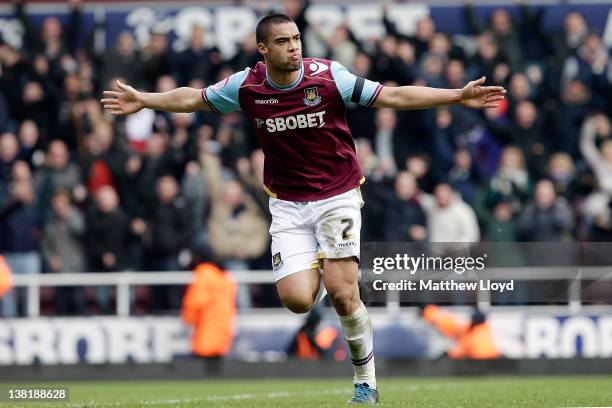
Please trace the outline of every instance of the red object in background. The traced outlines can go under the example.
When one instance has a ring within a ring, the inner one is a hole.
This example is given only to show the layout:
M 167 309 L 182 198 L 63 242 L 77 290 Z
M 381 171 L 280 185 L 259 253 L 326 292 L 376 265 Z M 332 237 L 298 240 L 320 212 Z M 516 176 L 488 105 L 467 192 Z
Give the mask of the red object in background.
M 109 185 L 110 186 L 114 186 L 114 182 L 111 171 L 109 167 L 105 161 L 98 159 L 93 162 L 90 168 L 88 182 L 88 188 L 92 194 L 95 194 L 101 187 Z
M 135 153 L 144 154 L 146 151 L 146 140 L 130 140 L 129 143 L 130 147 L 134 150 Z
M 0 298 L 6 293 L 12 289 L 13 285 L 12 274 L 9 266 L 4 257 L 0 255 Z
M 507 97 L 497 103 L 500 105 L 496 109 L 499 114 L 505 116 L 508 114 L 509 106 L 509 102 Z
M 500 358 L 501 354 L 495 343 L 493 335 L 490 327 L 486 321 L 475 324 L 460 321 L 452 312 L 442 309 L 435 305 L 430 304 L 425 307 L 423 311 L 423 319 L 433 325 L 443 334 L 450 339 L 454 340 L 456 344 L 448 350 L 448 356 L 452 359 L 475 359 L 479 360 L 494 359 Z
M 233 327 L 236 314 L 236 303 L 237 285 L 234 279 L 218 267 L 211 263 L 201 263 L 194 269 L 194 279 L 188 286 L 183 299 L 181 314 L 182 320 L 188 324 L 193 325 L 195 330 L 192 339 L 192 351 L 195 355 L 203 357 L 217 357 L 226 355 L 231 349 L 234 333 Z

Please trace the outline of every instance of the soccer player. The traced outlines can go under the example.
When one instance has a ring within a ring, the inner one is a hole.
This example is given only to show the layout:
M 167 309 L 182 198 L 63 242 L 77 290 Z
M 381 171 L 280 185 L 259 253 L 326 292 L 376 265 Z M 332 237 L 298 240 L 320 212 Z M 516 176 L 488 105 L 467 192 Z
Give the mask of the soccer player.
M 273 269 L 279 297 L 286 307 L 296 313 L 307 313 L 327 292 L 339 317 L 354 368 L 354 396 L 349 402 L 371 404 L 378 402 L 373 352 L 372 325 L 366 309 L 360 299 L 358 286 L 361 224 L 360 209 L 363 204 L 359 187 L 364 182 L 356 156 L 353 140 L 345 119 L 345 107 L 350 102 L 379 108 L 422 109 L 461 103 L 469 108 L 494 108 L 504 96 L 505 89 L 495 86 L 483 86 L 485 78 L 470 82 L 462 89 L 439 89 L 413 86 L 387 87 L 352 74 L 339 63 L 321 59 L 302 58 L 301 34 L 292 19 L 284 14 L 273 14 L 260 19 L 256 29 L 257 48 L 265 60 L 202 90 L 184 87 L 162 93 L 147 93 L 138 91 L 126 84 L 118 83 L 119 91 L 105 91 L 101 102 L 110 113 L 116 115 L 132 114 L 143 108 L 174 112 L 192 112 L 203 108 L 221 114 L 242 110 L 253 126 L 265 154 L 264 189 L 270 196 Z

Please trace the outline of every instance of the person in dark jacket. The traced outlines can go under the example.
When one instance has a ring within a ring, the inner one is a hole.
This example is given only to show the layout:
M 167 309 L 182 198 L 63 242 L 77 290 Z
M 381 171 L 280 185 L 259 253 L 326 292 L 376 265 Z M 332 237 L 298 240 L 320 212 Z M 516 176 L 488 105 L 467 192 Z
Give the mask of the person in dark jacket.
M 81 0 L 72 0 L 68 1 L 71 7 L 70 19 L 67 26 L 63 27 L 61 22 L 57 17 L 53 16 L 46 17 L 42 23 L 40 29 L 35 27 L 26 12 L 24 6 L 25 0 L 19 0 L 15 2 L 15 13 L 25 30 L 26 45 L 31 52 L 43 54 L 56 63 L 64 53 L 71 53 L 75 50 L 79 37 L 78 32 L 81 22 Z
M 142 220 L 136 219 L 132 222 L 119 205 L 119 199 L 113 187 L 105 186 L 99 189 L 95 196 L 95 203 L 88 213 L 87 220 L 88 228 L 86 242 L 90 268 L 94 272 L 113 272 L 122 271 L 130 268 L 131 264 L 128 250 L 130 242 L 135 236 L 144 233 L 144 226 Z M 102 311 L 106 312 L 110 310 L 110 296 L 109 287 L 100 286 L 97 291 L 97 300 Z
M 563 198 L 558 198 L 553 183 L 547 179 L 542 179 L 536 185 L 534 192 L 534 199 L 527 204 L 519 220 L 518 231 L 523 241 L 540 242 L 558 242 L 570 238 L 574 225 L 574 217 L 571 209 Z
M 11 270 L 16 274 L 38 274 L 41 270 L 41 260 L 39 250 L 42 225 L 41 213 L 38 204 L 37 197 L 30 180 L 14 180 L 10 186 L 10 196 L 4 206 L 0 211 L 0 253 L 4 253 Z M 2 313 L 5 317 L 13 317 L 17 315 L 17 300 L 24 315 L 27 301 L 25 290 L 16 291 L 17 299 L 14 292 L 7 294 L 3 300 Z
M 190 245 L 191 230 L 188 207 L 185 199 L 179 195 L 179 187 L 176 179 L 168 174 L 157 179 L 156 187 L 157 203 L 152 214 L 149 224 L 150 225 L 145 246 L 147 269 L 154 271 L 175 271 L 181 269 L 178 260 L 180 251 Z M 180 309 L 182 294 L 181 287 L 154 286 L 152 293 L 152 306 L 153 310 L 174 309 Z
M 194 79 L 201 79 L 208 83 L 212 83 L 216 77 L 220 68 L 222 59 L 219 50 L 215 47 L 210 47 L 206 40 L 205 31 L 203 27 L 197 25 L 193 27 L 188 48 L 176 56 L 174 66 L 175 77 L 177 78 L 177 82 L 182 85 L 187 85 Z
M 542 118 L 538 118 L 538 108 L 530 101 L 526 100 L 520 102 L 515 106 L 514 119 L 513 123 L 504 123 L 503 121 L 491 120 L 488 123 L 488 127 L 502 144 L 517 145 L 521 150 L 528 166 L 529 173 L 537 178 L 544 177 L 546 173 L 547 160 L 551 150 L 552 141 L 550 135 L 544 130 Z
M 427 222 L 425 213 L 418 200 L 418 189 L 415 176 L 405 170 L 397 174 L 395 182 L 395 194 L 389 200 L 386 207 L 384 222 L 384 237 L 387 242 L 415 242 L 424 241 L 427 236 L 426 226 Z

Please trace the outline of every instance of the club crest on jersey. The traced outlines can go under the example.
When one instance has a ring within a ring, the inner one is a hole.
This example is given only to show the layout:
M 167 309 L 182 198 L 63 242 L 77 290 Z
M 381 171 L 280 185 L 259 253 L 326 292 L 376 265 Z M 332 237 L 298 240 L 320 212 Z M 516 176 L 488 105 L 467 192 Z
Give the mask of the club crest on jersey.
M 259 118 L 255 118 L 255 121 L 257 128 L 261 128 L 265 122 L 265 121 Z
M 318 91 L 317 87 L 310 87 L 312 88 L 307 88 L 304 90 L 305 96 L 304 100 L 304 104 L 308 106 L 314 106 L 318 105 L 321 101 L 321 97 L 318 93 Z
M 281 253 L 279 252 L 275 254 L 274 253 L 272 260 L 273 266 L 273 270 L 275 271 L 279 270 L 282 266 L 283 265 L 283 261 L 281 257 Z

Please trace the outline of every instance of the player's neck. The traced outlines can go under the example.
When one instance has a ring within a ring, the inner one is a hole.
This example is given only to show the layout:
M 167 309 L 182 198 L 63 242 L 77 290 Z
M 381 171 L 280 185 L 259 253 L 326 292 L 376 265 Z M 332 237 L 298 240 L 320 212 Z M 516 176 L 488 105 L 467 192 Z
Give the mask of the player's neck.
M 280 71 L 273 68 L 269 65 L 267 65 L 267 75 L 269 80 L 273 82 L 273 85 L 280 87 L 287 87 L 295 83 L 298 78 L 301 74 L 302 69 L 295 71 L 288 72 L 286 71 Z

